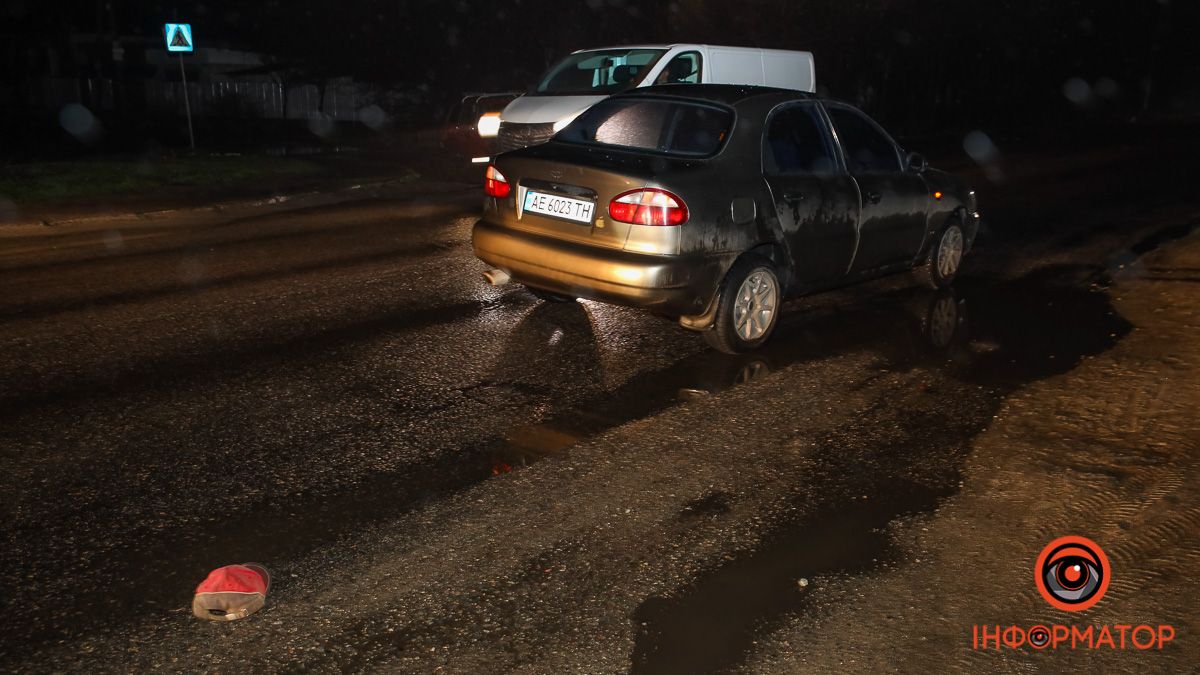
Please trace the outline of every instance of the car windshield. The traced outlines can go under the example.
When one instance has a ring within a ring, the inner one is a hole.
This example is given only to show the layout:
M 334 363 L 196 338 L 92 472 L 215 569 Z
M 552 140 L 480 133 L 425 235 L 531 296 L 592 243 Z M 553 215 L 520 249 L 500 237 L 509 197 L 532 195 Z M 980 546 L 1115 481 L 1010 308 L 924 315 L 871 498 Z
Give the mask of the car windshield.
M 581 52 L 569 55 L 549 70 L 533 90 L 536 95 L 609 95 L 636 86 L 666 50 L 660 49 L 612 49 Z
M 708 156 L 716 153 L 729 133 L 733 120 L 732 110 L 702 103 L 631 97 L 606 100 L 585 111 L 555 137 L 556 141 L 592 145 L 607 145 L 646 150 L 684 156 Z

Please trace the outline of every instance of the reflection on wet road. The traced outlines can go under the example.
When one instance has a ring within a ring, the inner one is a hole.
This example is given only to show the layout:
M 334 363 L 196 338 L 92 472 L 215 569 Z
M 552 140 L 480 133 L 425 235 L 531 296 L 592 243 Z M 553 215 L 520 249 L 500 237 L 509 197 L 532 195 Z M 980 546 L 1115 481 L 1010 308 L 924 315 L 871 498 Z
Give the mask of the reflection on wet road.
M 735 357 L 707 350 L 636 377 L 617 388 L 539 422 L 509 429 L 494 456 L 493 473 L 504 472 L 567 448 L 582 439 L 697 397 L 711 395 L 797 364 L 855 351 L 868 351 L 877 355 L 879 369 L 900 370 L 921 366 L 944 372 L 947 376 L 1011 388 L 1040 377 L 1067 371 L 1084 356 L 1102 352 L 1129 329 L 1129 325 L 1114 314 L 1104 294 L 1088 291 L 1088 270 L 1047 269 L 1015 282 L 989 283 L 964 279 L 954 290 L 939 292 L 910 288 L 875 294 L 832 293 L 820 299 L 818 307 L 806 307 L 806 300 L 797 301 L 782 317 L 777 338 L 761 350 Z M 511 335 L 509 351 L 522 352 L 535 346 L 576 359 L 595 355 L 598 337 L 592 334 L 582 304 L 542 304 L 525 316 Z

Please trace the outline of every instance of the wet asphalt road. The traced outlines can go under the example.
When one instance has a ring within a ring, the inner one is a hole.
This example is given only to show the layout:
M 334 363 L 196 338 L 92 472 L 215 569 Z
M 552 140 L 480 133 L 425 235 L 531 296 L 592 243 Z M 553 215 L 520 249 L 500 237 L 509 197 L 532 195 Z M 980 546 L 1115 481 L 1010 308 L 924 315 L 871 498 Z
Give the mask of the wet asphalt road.
M 5 461 L 0 589 L 9 609 L 0 634 L 5 660 L 14 668 L 165 667 L 230 669 L 244 662 L 330 669 L 699 672 L 737 667 L 771 627 L 808 610 L 797 580 L 862 573 L 905 563 L 883 532 L 894 520 L 933 511 L 960 487 L 962 462 L 1008 396 L 1113 348 L 1131 329 L 1106 292 L 1114 269 L 1194 230 L 1196 206 L 1172 189 L 1154 193 L 1120 175 L 1139 147 L 1076 160 L 1043 158 L 981 199 L 990 219 L 976 258 L 953 292 L 932 293 L 895 278 L 793 302 L 769 348 L 733 358 L 707 350 L 699 338 L 655 316 L 594 303 L 540 304 L 519 288 L 482 285 L 468 239 L 479 200 L 473 189 L 431 197 L 380 199 L 195 226 L 167 222 L 5 235 L 0 244 L 0 417 Z M 210 626 L 189 618 L 193 586 L 214 566 L 253 560 L 276 572 L 269 610 L 242 625 Z M 1139 180 L 1160 184 L 1183 179 L 1167 169 Z

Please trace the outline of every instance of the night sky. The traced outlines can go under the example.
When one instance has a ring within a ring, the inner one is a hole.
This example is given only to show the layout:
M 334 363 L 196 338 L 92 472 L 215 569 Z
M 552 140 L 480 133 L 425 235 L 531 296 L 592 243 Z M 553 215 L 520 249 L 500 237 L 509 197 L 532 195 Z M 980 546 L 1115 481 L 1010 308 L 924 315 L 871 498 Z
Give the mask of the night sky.
M 198 44 L 255 51 L 309 79 L 350 76 L 357 80 L 417 92 L 431 106 L 463 92 L 525 89 L 552 61 L 577 48 L 644 42 L 698 42 L 808 50 L 815 53 L 820 92 L 862 105 L 881 119 L 908 133 L 1053 123 L 1073 124 L 1082 117 L 1121 120 L 1147 115 L 1176 116 L 1200 109 L 1200 49 L 1194 36 L 1200 19 L 1196 4 L 1170 0 L 1091 1 L 981 0 L 746 0 L 736 3 L 697 0 L 642 4 L 626 0 L 491 0 L 472 2 L 401 2 L 393 0 L 218 2 L 179 3 L 105 0 L 46 3 L 9 0 L 0 11 L 3 39 L 0 61 L 4 82 L 17 83 L 44 68 L 47 52 L 59 51 L 59 67 L 82 76 L 112 76 L 102 56 L 113 40 L 140 36 L 157 41 L 164 20 L 192 22 Z

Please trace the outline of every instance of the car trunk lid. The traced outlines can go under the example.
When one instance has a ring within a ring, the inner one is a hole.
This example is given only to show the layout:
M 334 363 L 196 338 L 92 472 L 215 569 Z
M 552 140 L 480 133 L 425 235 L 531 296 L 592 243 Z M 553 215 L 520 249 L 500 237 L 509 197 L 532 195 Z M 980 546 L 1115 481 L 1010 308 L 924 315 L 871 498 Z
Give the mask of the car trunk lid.
M 622 193 L 645 187 L 671 188 L 659 181 L 658 176 L 696 164 L 697 160 L 683 160 L 630 152 L 603 151 L 560 144 L 551 144 L 500 157 L 495 164 L 513 188 L 513 198 L 502 203 L 497 214 L 500 223 L 512 228 L 592 245 L 620 249 L 625 248 L 633 231 L 637 240 L 645 239 L 643 230 L 652 229 L 653 244 L 645 252 L 662 253 L 678 253 L 679 227 L 634 225 L 613 220 L 607 211 L 611 200 Z M 571 200 L 590 204 L 592 208 L 587 223 L 578 219 L 581 213 Z M 549 215 L 545 210 L 563 209 L 560 215 Z M 638 244 L 637 249 L 647 248 Z

